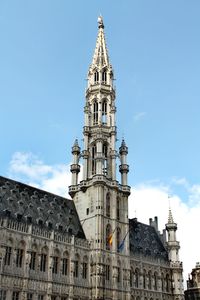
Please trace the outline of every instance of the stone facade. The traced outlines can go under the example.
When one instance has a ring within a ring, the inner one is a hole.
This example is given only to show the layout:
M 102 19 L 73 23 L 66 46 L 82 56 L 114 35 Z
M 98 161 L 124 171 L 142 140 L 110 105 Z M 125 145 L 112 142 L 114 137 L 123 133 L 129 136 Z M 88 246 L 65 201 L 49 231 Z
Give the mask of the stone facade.
M 79 146 L 77 139 L 72 148 L 73 162 L 71 166 L 72 180 L 69 191 L 72 201 L 3 177 L 0 178 L 0 299 L 13 300 L 78 300 L 82 299 L 129 300 L 183 300 L 182 273 L 182 266 L 178 256 L 180 246 L 176 239 L 177 226 L 174 222 L 170 211 L 165 231 L 161 234 L 158 230 L 157 218 L 150 220 L 150 225 L 142 224 L 136 219 L 128 220 L 128 198 L 130 194 L 130 188 L 128 184 L 128 177 L 129 167 L 127 163 L 128 148 L 123 138 L 120 148 L 116 149 L 117 130 L 115 118 L 116 110 L 115 101 L 114 74 L 109 58 L 105 40 L 103 19 L 99 16 L 98 23 L 98 35 L 93 60 L 88 72 L 88 84 L 86 92 L 86 101 L 84 109 L 85 121 L 83 130 L 84 142 L 83 151 Z M 79 182 L 80 158 L 83 159 L 83 179 Z M 120 183 L 117 179 L 116 163 L 118 158 L 120 162 L 119 169 L 121 177 Z
M 200 263 L 198 262 L 195 267 L 189 275 L 189 277 L 187 281 L 187 290 L 185 292 L 185 299 L 188 300 L 199 300 L 200 298 Z

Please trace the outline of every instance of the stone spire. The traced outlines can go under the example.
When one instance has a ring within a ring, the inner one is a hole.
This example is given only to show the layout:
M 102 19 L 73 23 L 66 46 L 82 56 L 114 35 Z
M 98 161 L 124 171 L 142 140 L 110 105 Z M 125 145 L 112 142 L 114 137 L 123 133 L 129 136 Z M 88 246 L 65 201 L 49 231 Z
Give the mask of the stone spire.
M 168 222 L 168 224 L 173 224 L 174 222 L 172 214 L 171 208 L 169 208 Z
M 109 66 L 109 60 L 108 51 L 106 45 L 104 31 L 104 25 L 102 16 L 99 16 L 98 21 L 98 27 L 99 29 L 97 38 L 96 45 L 93 57 L 91 68 L 100 67 Z

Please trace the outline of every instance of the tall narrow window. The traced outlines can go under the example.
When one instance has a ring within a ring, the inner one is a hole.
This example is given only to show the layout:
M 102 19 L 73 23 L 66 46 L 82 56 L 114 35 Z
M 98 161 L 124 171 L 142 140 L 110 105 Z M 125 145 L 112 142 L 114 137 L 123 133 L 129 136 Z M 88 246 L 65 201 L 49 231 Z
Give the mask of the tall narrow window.
M 156 271 L 154 274 L 154 289 L 157 290 L 158 288 L 158 277 Z
M 121 240 L 121 232 L 120 228 L 117 228 L 117 251 L 119 252 L 120 251 L 119 247 L 122 241 Z
M 92 174 L 93 176 L 96 172 L 96 145 L 93 145 L 92 148 Z
M 102 79 L 103 83 L 106 83 L 107 79 L 107 73 L 105 69 L 102 73 Z
M 107 193 L 106 196 L 106 216 L 109 217 L 110 217 L 110 193 Z
M 22 267 L 23 256 L 24 250 L 22 249 L 16 249 L 16 267 Z
M 78 277 L 79 269 L 79 263 L 77 258 L 74 262 L 74 277 L 78 278 L 76 277 Z
M 30 264 L 29 266 L 31 270 L 35 270 L 36 258 L 36 252 L 32 251 L 30 255 L 31 255 Z
M 98 103 L 96 99 L 93 104 L 93 125 L 97 125 L 98 123 Z
M 63 258 L 62 263 L 62 275 L 66 276 L 67 274 L 68 276 L 68 258 Z
M 106 249 L 109 250 L 111 249 L 112 243 L 112 237 L 113 239 L 112 234 L 112 233 L 110 224 L 108 224 L 106 228 Z
M 12 295 L 12 300 L 19 300 L 19 292 L 15 291 L 14 291 Z
M 116 214 L 117 220 L 120 220 L 120 199 L 121 198 L 117 197 L 117 203 L 116 210 Z
M 150 270 L 148 273 L 148 287 L 151 291 L 152 287 L 152 275 Z
M 161 286 L 163 292 L 164 290 L 164 276 L 162 272 L 161 277 Z
M 27 300 L 33 300 L 33 293 L 27 293 Z
M 52 257 L 53 261 L 52 273 L 57 274 L 58 272 L 58 258 L 59 257 L 56 256 Z
M 4 261 L 5 265 L 10 265 L 11 261 L 11 257 L 12 249 L 11 247 L 6 247 L 5 256 Z
M 102 105 L 102 124 L 106 125 L 107 123 L 107 100 L 103 100 Z
M 107 173 L 108 167 L 107 163 L 108 155 L 108 148 L 106 143 L 104 143 L 103 146 L 103 151 L 104 159 L 103 174 L 106 175 Z
M 87 266 L 88 266 L 87 262 L 83 262 L 82 267 L 82 277 L 83 279 L 87 279 Z
M 94 76 L 94 82 L 97 83 L 99 82 L 99 72 L 97 71 L 95 71 Z
M 0 290 L 0 299 L 2 300 L 6 300 L 6 290 Z
M 108 282 L 110 279 L 110 262 L 108 259 L 105 266 L 105 278 Z
M 169 274 L 167 274 L 166 277 L 166 291 L 169 292 L 170 290 L 170 283 Z
M 139 286 L 139 272 L 137 268 L 135 271 L 135 287 L 138 288 Z
M 146 270 L 144 270 L 143 273 L 143 288 L 146 289 Z
M 117 282 L 119 283 L 121 280 L 121 273 L 120 275 L 121 271 L 120 273 L 120 267 L 117 267 Z
M 42 253 L 41 256 L 40 267 L 40 271 L 45 272 L 46 270 L 47 256 L 46 254 Z

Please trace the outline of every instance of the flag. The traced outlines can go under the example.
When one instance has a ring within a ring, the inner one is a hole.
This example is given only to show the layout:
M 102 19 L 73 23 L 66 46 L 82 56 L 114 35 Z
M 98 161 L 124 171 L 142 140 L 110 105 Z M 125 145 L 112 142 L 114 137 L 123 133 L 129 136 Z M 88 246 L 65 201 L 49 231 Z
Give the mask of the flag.
M 108 237 L 108 243 L 111 247 L 112 246 L 113 234 L 111 233 Z
M 122 252 L 124 248 L 125 242 L 125 238 L 124 238 L 118 247 L 118 252 Z
M 122 241 L 119 245 L 117 249 L 118 252 L 122 252 L 124 248 L 126 238 L 129 232 L 129 230 L 128 230 L 124 237 Z

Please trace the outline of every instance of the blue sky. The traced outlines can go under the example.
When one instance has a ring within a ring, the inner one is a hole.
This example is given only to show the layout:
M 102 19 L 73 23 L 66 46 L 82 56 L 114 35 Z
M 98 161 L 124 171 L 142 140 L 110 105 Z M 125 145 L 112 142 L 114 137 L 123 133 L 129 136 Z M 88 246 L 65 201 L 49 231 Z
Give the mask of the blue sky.
M 129 183 L 137 192 L 142 191 L 145 195 L 145 203 L 154 201 L 145 193 L 150 189 L 159 193 L 155 195 L 155 199 L 160 192 L 173 195 L 178 202 L 174 216 L 181 220 L 184 216 L 176 210 L 184 208 L 188 212 L 199 211 L 200 189 L 199 169 L 200 161 L 199 117 L 200 109 L 199 99 L 200 95 L 200 42 L 199 38 L 200 24 L 199 12 L 200 8 L 199 0 L 187 1 L 181 0 L 157 1 L 159 0 L 143 1 L 130 0 L 122 1 L 100 1 L 88 0 L 84 1 L 20 0 L 0 0 L 0 7 L 0 129 L 0 174 L 48 188 L 52 188 L 52 176 L 56 181 L 57 186 L 60 177 L 66 171 L 71 159 L 71 146 L 76 136 L 81 142 L 82 136 L 84 97 L 87 71 L 93 55 L 97 33 L 97 18 L 100 13 L 104 18 L 106 37 L 111 62 L 115 72 L 117 95 L 117 120 L 119 141 L 124 135 L 129 149 L 128 159 L 130 167 Z M 199 257 L 194 257 L 190 265 L 190 270 Z M 133 201 L 137 202 L 137 196 L 133 197 Z M 30 172 L 31 166 L 35 173 Z M 136 204 L 135 210 L 140 211 Z M 138 201 L 143 202 L 138 195 Z M 138 217 L 143 218 L 143 212 Z M 50 185 L 41 184 L 42 181 Z

